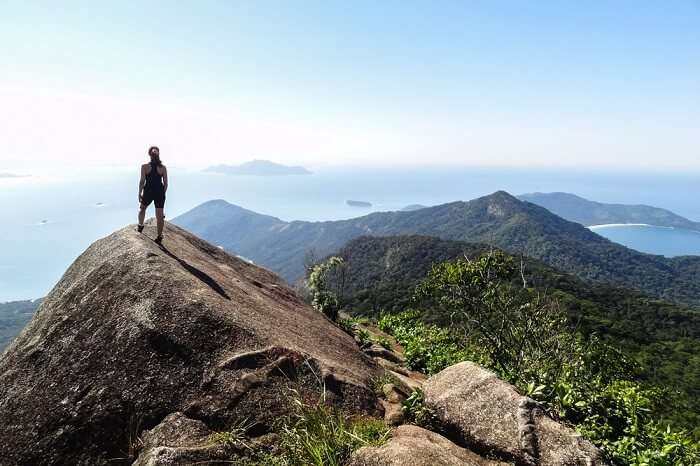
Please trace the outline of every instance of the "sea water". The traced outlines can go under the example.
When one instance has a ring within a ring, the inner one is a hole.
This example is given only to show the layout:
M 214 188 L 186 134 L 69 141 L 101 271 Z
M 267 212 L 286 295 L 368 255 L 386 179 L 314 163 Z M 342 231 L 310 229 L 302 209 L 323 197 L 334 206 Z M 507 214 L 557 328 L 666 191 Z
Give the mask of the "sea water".
M 330 220 L 356 217 L 376 211 L 396 210 L 410 204 L 434 205 L 457 200 L 469 200 L 501 189 L 516 194 L 538 191 L 566 191 L 600 202 L 643 203 L 666 208 L 694 220 L 700 219 L 700 207 L 695 201 L 700 193 L 695 177 L 687 175 L 658 175 L 546 170 L 538 169 L 524 170 L 457 168 L 313 168 L 313 175 L 257 177 L 253 176 L 233 176 L 169 167 L 170 185 L 166 207 L 166 217 L 172 218 L 208 200 L 223 199 L 251 210 L 289 220 Z M 137 207 L 138 169 L 112 168 L 43 173 L 24 178 L 0 178 L 0 301 L 37 298 L 45 295 L 77 256 L 95 240 L 136 221 Z M 610 227 L 593 230 L 613 240 L 645 252 L 668 255 L 700 254 L 700 233 L 643 227 Z M 347 199 L 371 202 L 370 208 L 347 206 Z
M 616 225 L 602 225 L 589 227 L 592 231 L 616 242 L 638 251 L 670 257 L 685 255 L 700 255 L 700 232 L 678 228 L 649 225 Z

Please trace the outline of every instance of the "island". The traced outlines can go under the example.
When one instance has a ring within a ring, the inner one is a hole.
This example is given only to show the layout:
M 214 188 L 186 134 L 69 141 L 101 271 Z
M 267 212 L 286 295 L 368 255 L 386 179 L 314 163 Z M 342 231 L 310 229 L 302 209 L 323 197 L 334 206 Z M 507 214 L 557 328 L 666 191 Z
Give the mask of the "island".
M 372 203 L 366 201 L 350 200 L 346 200 L 346 204 L 349 206 L 356 207 L 372 207 Z
M 427 208 L 427 206 L 419 204 L 411 204 L 406 206 L 399 210 L 405 212 L 409 211 L 413 211 L 422 209 Z
M 299 175 L 308 175 L 313 173 L 302 166 L 289 166 L 277 163 L 267 160 L 253 160 L 237 165 L 228 165 L 222 164 L 210 167 L 204 170 L 206 172 L 219 173 L 229 175 L 234 175 L 238 176 L 242 175 L 255 176 L 276 176 Z
M 0 178 L 23 178 L 29 176 L 27 175 L 21 175 L 10 173 L 4 172 L 0 172 Z

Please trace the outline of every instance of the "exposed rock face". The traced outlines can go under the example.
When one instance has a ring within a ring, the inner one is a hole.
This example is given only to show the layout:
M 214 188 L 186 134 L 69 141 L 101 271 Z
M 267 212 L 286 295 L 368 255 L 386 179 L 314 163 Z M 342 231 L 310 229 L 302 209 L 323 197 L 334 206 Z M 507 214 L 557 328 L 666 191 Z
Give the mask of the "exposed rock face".
M 497 461 L 486 459 L 466 449 L 460 447 L 438 434 L 416 426 L 402 425 L 395 430 L 391 439 L 380 448 L 364 447 L 354 453 L 350 462 L 350 466 L 504 466 L 508 464 Z
M 158 441 L 168 438 L 179 438 L 178 448 L 199 448 L 206 432 L 227 429 L 235 421 L 246 417 L 257 422 L 257 428 L 262 434 L 288 410 L 290 385 L 308 400 L 320 396 L 321 386 L 325 384 L 327 400 L 354 412 L 382 411 L 366 382 L 378 371 L 375 362 L 359 351 L 352 338 L 303 302 L 274 274 L 233 257 L 178 228 L 168 225 L 162 248 L 151 240 L 155 235 L 151 225 L 140 235 L 130 226 L 94 243 L 75 261 L 43 303 L 33 320 L 0 358 L 0 465 L 72 464 L 77 465 L 123 464 L 128 462 L 129 438 L 135 432 L 161 425 L 156 432 L 174 431 L 177 423 L 193 435 L 188 438 L 151 434 L 149 449 L 175 449 L 174 443 Z M 157 464 L 153 450 L 151 460 L 144 458 L 141 464 Z
M 209 464 L 225 464 L 244 447 L 242 446 L 214 444 L 209 439 L 214 432 L 202 422 L 187 418 L 183 413 L 174 413 L 169 415 L 153 429 L 143 434 L 142 452 L 133 466 L 166 466 L 184 464 L 204 463 Z
M 537 407 L 535 402 L 518 394 L 513 386 L 497 378 L 495 374 L 474 363 L 464 362 L 447 368 L 429 379 L 424 386 L 426 404 L 433 408 L 446 429 L 458 438 L 458 443 L 480 454 L 493 456 L 522 465 L 561 466 L 589 466 L 606 464 L 600 451 L 570 428 L 556 422 L 547 416 Z

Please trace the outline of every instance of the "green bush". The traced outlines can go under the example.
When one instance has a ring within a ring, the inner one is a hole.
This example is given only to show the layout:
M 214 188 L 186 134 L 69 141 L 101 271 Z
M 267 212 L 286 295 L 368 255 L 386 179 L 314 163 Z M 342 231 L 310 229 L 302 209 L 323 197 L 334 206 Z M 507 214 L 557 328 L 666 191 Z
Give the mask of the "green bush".
M 465 347 L 461 338 L 450 330 L 423 323 L 419 320 L 420 312 L 415 310 L 410 310 L 403 313 L 391 315 L 385 315 L 380 318 L 378 325 L 380 329 L 392 335 L 403 346 L 406 363 L 409 368 L 429 374 L 434 374 L 449 366 L 465 360 L 479 360 L 478 355 Z
M 438 425 L 437 421 L 437 417 L 433 410 L 428 407 L 425 403 L 425 399 L 423 390 L 418 388 L 407 398 L 402 403 L 402 411 L 407 421 L 411 422 L 421 427 L 429 429 L 436 430 Z

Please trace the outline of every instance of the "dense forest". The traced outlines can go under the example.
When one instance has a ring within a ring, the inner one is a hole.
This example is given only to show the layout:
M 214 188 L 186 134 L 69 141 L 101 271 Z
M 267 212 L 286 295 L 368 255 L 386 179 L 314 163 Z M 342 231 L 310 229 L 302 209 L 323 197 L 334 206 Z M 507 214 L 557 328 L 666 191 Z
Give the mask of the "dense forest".
M 668 408 L 664 414 L 676 424 L 694 428 L 700 424 L 700 311 L 651 297 L 637 291 L 623 288 L 588 283 L 574 276 L 554 269 L 537 260 L 519 256 L 515 258 L 520 270 L 513 278 L 514 284 L 540 290 L 557 301 L 568 315 L 573 326 L 584 335 L 596 334 L 631 356 L 642 368 L 641 377 L 651 384 L 669 389 Z M 348 243 L 337 255 L 343 258 L 342 285 L 338 291 L 346 308 L 354 313 L 375 317 L 385 313 L 398 313 L 420 304 L 413 300 L 415 286 L 429 274 L 433 265 L 458 258 L 476 258 L 492 249 L 490 246 L 418 236 L 362 237 Z M 426 321 L 449 327 L 449 317 L 434 309 L 423 316 Z

